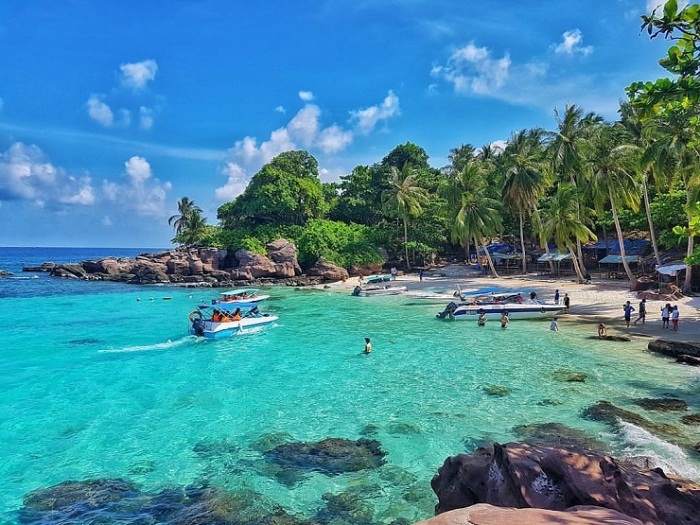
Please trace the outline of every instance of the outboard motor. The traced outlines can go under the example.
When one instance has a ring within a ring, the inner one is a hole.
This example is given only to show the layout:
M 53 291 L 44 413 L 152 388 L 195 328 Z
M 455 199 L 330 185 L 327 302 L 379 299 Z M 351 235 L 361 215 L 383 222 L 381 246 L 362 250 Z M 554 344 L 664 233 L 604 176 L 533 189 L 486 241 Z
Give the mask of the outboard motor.
M 453 312 L 457 309 L 458 305 L 454 302 L 450 302 L 443 311 L 437 314 L 436 313 L 436 317 L 443 319 L 443 318 L 448 317 L 452 317 Z
M 195 318 L 192 323 L 192 327 L 193 333 L 197 336 L 203 336 L 204 332 L 204 323 L 202 319 L 200 318 Z

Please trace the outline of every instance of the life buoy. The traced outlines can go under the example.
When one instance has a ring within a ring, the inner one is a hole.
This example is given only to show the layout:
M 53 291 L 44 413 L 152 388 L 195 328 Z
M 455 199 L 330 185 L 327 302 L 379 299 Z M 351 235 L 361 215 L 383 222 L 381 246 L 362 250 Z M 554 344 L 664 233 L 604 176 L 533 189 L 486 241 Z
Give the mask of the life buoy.
M 195 319 L 200 319 L 200 321 L 203 317 L 202 313 L 198 310 L 194 310 L 189 314 L 189 318 L 190 322 L 194 322 Z

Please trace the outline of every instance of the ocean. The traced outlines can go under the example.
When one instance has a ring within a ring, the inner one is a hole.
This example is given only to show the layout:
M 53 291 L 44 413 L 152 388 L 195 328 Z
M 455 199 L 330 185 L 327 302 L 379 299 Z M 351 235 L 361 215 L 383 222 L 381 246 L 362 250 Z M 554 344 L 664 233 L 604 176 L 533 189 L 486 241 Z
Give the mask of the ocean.
M 494 320 L 481 329 L 474 323 L 435 319 L 442 306 L 411 304 L 401 296 L 362 298 L 325 290 L 270 287 L 264 290 L 272 296 L 260 309 L 278 315 L 280 320 L 267 329 L 217 341 L 202 341 L 188 334 L 188 314 L 200 302 L 209 302 L 221 290 L 147 286 L 54 279 L 45 274 L 21 273 L 21 266 L 53 262 L 73 262 L 105 256 L 135 256 L 149 249 L 0 248 L 0 269 L 16 272 L 14 278 L 0 278 L 0 495 L 1 523 L 171 523 L 161 514 L 147 513 L 142 505 L 157 495 L 207 490 L 256 496 L 243 498 L 260 509 L 280 509 L 301 519 L 329 520 L 334 495 L 362 510 L 362 523 L 412 522 L 431 517 L 436 500 L 429 483 L 446 458 L 494 441 L 502 443 L 539 435 L 548 428 L 596 441 L 617 457 L 649 456 L 669 470 L 700 482 L 700 460 L 686 446 L 698 441 L 697 428 L 680 423 L 682 413 L 645 410 L 636 403 L 641 398 L 675 397 L 688 402 L 690 414 L 700 412 L 700 370 L 646 352 L 644 346 L 587 339 L 596 329 L 560 323 L 560 333 L 549 332 L 549 322 L 512 321 L 506 331 Z M 282 442 L 314 442 L 330 438 L 377 440 L 386 455 L 381 467 L 349 472 L 328 472 L 318 468 L 291 472 L 271 462 L 265 451 Z M 59 513 L 27 513 L 27 504 L 36 511 L 36 491 L 68 481 L 123 480 L 138 489 L 138 497 L 119 507 L 84 503 L 71 507 L 70 519 Z M 583 417 L 583 410 L 602 399 L 641 414 L 650 421 L 672 424 L 680 434 L 670 442 L 628 422 L 613 427 Z M 363 356 L 364 337 L 372 338 L 373 353 Z

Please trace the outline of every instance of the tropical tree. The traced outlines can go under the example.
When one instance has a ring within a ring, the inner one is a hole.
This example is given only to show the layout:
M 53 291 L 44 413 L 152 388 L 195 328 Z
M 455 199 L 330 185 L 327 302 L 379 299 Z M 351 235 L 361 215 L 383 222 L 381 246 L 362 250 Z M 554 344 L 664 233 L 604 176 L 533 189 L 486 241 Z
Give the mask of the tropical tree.
M 592 141 L 592 147 L 584 163 L 587 173 L 595 208 L 599 216 L 603 213 L 606 206 L 610 206 L 617 234 L 621 257 L 623 266 L 633 289 L 637 279 L 632 272 L 626 257 L 623 233 L 620 224 L 618 210 L 622 208 L 629 208 L 636 212 L 639 208 L 640 198 L 635 169 L 638 165 L 639 150 L 628 142 L 629 137 L 621 125 L 607 125 L 598 126 Z
M 382 193 L 382 198 L 385 209 L 388 213 L 398 217 L 403 221 L 405 257 L 407 269 L 411 270 L 408 248 L 408 222 L 411 217 L 415 217 L 422 212 L 422 205 L 427 199 L 427 194 L 425 190 L 416 184 L 414 170 L 409 164 L 404 164 L 401 170 L 393 166 L 391 168 L 391 177 L 389 181 L 389 188 Z
M 518 214 L 523 273 L 527 273 L 527 267 L 524 234 L 524 219 L 526 214 L 530 214 L 536 208 L 538 200 L 545 188 L 547 167 L 543 154 L 540 140 L 541 132 L 537 130 L 522 130 L 512 135 L 504 151 L 505 182 L 502 192 L 502 197 L 505 204 L 509 206 Z
M 188 217 L 186 226 L 179 234 L 176 238 L 186 245 L 199 243 L 207 233 L 207 221 L 200 210 L 197 208 L 191 211 Z
M 178 213 L 169 217 L 168 224 L 174 228 L 176 235 L 181 233 L 183 230 L 188 228 L 188 224 L 192 214 L 198 212 L 201 216 L 202 210 L 194 202 L 187 197 L 183 197 L 178 202 Z
M 586 207 L 580 206 L 577 188 L 569 183 L 561 183 L 556 192 L 548 201 L 547 206 L 539 211 L 542 216 L 542 223 L 540 235 L 542 242 L 552 239 L 560 251 L 566 251 L 570 254 L 573 266 L 578 278 L 582 283 L 585 279 L 581 267 L 578 262 L 575 252 L 577 242 L 587 242 L 591 240 L 596 240 L 596 236 L 588 226 L 591 221 L 584 219 L 589 217 Z

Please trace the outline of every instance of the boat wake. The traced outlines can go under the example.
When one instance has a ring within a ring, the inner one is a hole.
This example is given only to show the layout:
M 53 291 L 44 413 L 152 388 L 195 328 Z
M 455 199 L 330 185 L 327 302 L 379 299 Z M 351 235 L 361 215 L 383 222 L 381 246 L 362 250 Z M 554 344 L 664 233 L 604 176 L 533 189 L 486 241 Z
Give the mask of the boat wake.
M 700 481 L 700 470 L 689 461 L 687 455 L 682 448 L 657 437 L 642 428 L 626 422 L 620 422 L 622 436 L 628 445 L 624 451 L 626 456 L 645 456 L 651 458 L 656 466 L 660 466 L 664 471 L 673 473 L 691 480 Z
M 111 349 L 105 349 L 99 350 L 99 353 L 121 353 L 140 352 L 164 350 L 175 348 L 185 345 L 196 343 L 198 339 L 194 336 L 187 336 L 180 339 L 174 340 L 169 340 L 165 342 L 148 345 L 131 346 L 127 347 Z

